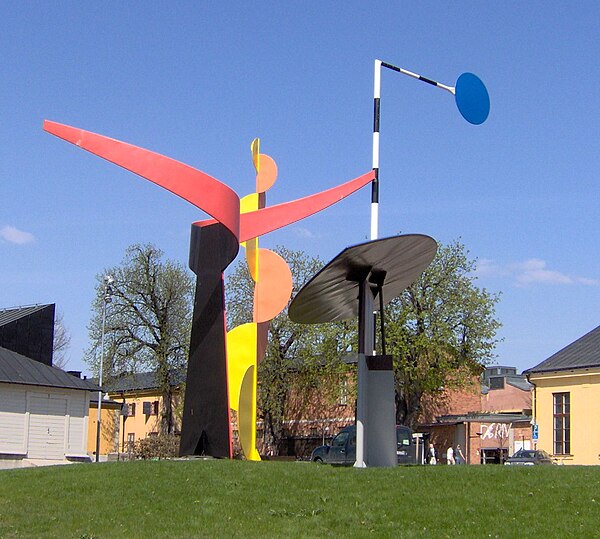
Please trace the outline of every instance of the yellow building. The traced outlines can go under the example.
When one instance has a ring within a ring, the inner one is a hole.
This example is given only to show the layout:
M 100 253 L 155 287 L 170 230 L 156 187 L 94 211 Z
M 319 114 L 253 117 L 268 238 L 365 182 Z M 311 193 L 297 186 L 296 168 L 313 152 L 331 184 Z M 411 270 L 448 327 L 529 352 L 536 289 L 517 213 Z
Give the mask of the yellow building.
M 115 401 L 103 399 L 101 409 L 100 455 L 104 456 L 118 451 L 118 430 L 121 405 Z M 87 440 L 87 453 L 94 461 L 96 452 L 97 440 L 98 410 L 98 393 L 93 393 L 90 399 L 89 406 L 89 414 Z
M 545 450 L 562 464 L 595 465 L 600 464 L 600 431 L 598 427 L 600 419 L 600 326 L 527 371 L 528 380 L 534 385 L 533 400 L 533 412 L 538 434 L 537 448 Z
M 161 422 L 164 399 L 156 378 L 156 374 L 151 372 L 122 375 L 103 385 L 108 398 L 103 400 L 101 412 L 101 436 L 100 453 L 101 457 L 111 453 L 132 453 L 135 442 L 149 436 L 158 435 L 161 430 Z M 173 394 L 171 404 L 174 411 L 174 431 L 179 434 L 181 422 L 178 412 L 182 396 L 182 386 L 185 379 L 185 369 L 174 374 L 171 389 Z M 95 455 L 97 429 L 97 397 L 91 399 L 88 435 L 88 454 Z

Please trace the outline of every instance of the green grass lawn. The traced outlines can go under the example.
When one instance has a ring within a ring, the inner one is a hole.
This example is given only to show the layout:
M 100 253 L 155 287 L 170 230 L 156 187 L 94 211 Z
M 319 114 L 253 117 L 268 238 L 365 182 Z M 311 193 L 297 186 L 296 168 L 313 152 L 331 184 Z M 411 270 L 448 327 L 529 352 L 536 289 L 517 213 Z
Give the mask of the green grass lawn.
M 0 537 L 128 538 L 184 537 L 598 537 L 600 533 L 600 467 L 537 466 L 533 467 L 472 466 L 400 467 L 389 469 L 369 469 L 337 468 L 297 462 L 252 462 L 217 460 L 143 461 L 123 463 L 87 464 L 0 471 Z

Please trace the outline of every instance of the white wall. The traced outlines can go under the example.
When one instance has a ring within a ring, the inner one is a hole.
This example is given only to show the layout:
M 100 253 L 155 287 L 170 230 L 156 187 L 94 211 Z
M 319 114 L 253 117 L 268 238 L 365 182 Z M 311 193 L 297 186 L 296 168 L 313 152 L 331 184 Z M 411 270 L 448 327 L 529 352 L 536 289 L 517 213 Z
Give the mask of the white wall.
M 86 391 L 0 383 L 0 453 L 19 455 L 35 459 L 63 460 L 68 456 L 82 456 L 86 454 L 87 432 L 87 420 L 89 405 L 89 393 Z
M 27 419 L 26 415 L 27 403 L 27 393 L 22 386 L 4 384 L 0 384 L 0 453 L 26 454 L 26 445 Z

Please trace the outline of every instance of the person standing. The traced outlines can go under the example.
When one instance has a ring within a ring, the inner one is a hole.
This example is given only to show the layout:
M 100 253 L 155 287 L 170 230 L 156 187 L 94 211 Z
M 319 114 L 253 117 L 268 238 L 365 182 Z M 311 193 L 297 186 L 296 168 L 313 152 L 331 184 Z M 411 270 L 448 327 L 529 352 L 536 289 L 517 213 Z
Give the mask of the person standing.
M 456 464 L 466 464 L 466 460 L 464 455 L 459 444 L 457 444 L 455 459 L 456 460 Z
M 454 456 L 454 451 L 452 446 L 449 446 L 446 453 L 447 464 L 450 465 L 454 465 L 456 464 Z
M 434 443 L 430 443 L 429 446 L 427 453 L 427 463 L 431 465 L 436 465 L 437 463 L 435 448 L 433 444 Z

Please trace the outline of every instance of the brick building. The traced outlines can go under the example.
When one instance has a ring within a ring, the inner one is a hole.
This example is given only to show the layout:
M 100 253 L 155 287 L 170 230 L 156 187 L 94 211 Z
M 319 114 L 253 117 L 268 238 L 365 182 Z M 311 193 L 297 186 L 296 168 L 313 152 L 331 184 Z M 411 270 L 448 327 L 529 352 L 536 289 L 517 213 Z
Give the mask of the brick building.
M 468 464 L 481 464 L 500 463 L 519 449 L 531 447 L 531 423 L 532 419 L 531 400 L 531 386 L 523 375 L 518 375 L 514 367 L 494 366 L 486 369 L 481 378 L 474 378 L 471 384 L 462 390 L 446 390 L 436 402 L 425 402 L 422 420 L 417 430 L 423 433 L 428 441 L 433 443 L 439 458 L 438 462 L 445 462 L 446 449 L 450 446 L 456 449 L 459 445 Z
M 281 456 L 308 457 L 314 448 L 329 442 L 341 429 L 355 423 L 355 406 L 356 400 L 354 388 L 354 376 L 352 372 L 326 375 L 317 387 L 306 387 L 302 384 L 295 386 L 287 396 L 284 414 L 283 437 L 276 448 L 269 447 L 267 441 L 269 437 L 261 420 L 257 425 L 257 447 L 261 456 L 276 453 Z

